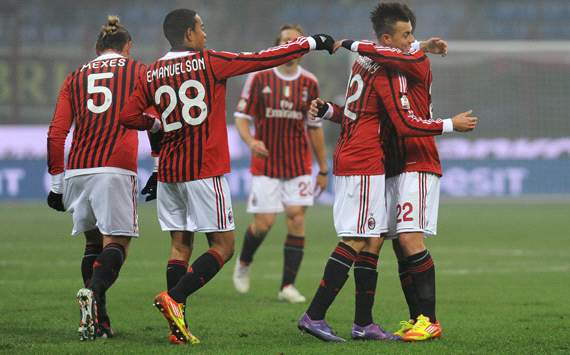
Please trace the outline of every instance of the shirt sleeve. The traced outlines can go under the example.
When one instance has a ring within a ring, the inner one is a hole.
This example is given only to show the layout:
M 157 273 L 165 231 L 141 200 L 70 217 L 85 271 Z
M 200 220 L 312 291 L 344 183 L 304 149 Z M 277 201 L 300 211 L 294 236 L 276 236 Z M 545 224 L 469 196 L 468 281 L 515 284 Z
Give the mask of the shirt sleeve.
M 394 125 L 397 131 L 400 136 L 416 137 L 440 135 L 444 132 L 444 120 L 438 119 L 427 119 L 416 115 L 412 108 L 403 88 L 406 84 L 404 76 L 395 73 L 388 70 L 385 70 L 377 74 L 373 83 L 374 89 L 381 99 L 385 107 L 388 118 Z
M 366 41 L 354 41 L 351 46 L 351 51 L 356 52 L 362 55 L 370 58 L 375 62 L 380 64 L 390 69 L 399 71 L 403 73 L 407 76 L 416 80 L 423 81 L 428 77 L 430 68 L 430 63 L 428 58 L 423 51 L 413 51 L 409 53 L 405 53 L 396 48 L 380 46 L 372 42 Z
M 138 77 L 134 92 L 133 92 L 120 112 L 119 120 L 122 125 L 130 129 L 145 130 L 156 128 L 156 116 L 159 116 L 157 111 L 148 111 L 144 114 L 147 109 L 151 104 L 147 96 L 144 91 L 145 79 L 144 70 L 141 70 Z
M 283 64 L 289 61 L 300 57 L 316 47 L 316 43 L 314 39 L 310 37 L 300 37 L 295 40 L 282 45 L 269 48 L 255 53 L 247 52 L 237 53 L 222 51 L 207 50 L 210 58 L 209 62 L 213 72 L 217 80 L 224 80 L 230 77 L 236 76 L 273 67 Z
M 258 82 L 256 74 L 250 74 L 247 78 L 241 93 L 234 115 L 235 119 L 244 119 L 253 120 L 256 116 L 256 109 L 258 105 L 259 100 L 258 89 Z
M 47 138 L 48 172 L 52 175 L 63 174 L 65 161 L 64 151 L 65 141 L 73 122 L 73 113 L 71 101 L 70 83 L 71 75 L 69 75 L 64 82 L 60 90 L 57 101 L 53 117 L 48 130 Z

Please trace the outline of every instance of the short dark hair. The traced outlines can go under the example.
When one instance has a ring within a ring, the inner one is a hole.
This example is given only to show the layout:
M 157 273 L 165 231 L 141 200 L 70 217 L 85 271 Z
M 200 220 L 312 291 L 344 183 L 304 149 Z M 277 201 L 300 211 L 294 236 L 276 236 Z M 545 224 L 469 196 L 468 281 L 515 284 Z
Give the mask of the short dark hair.
M 370 18 L 375 32 L 378 38 L 383 34 L 393 34 L 395 24 L 400 21 L 405 22 L 411 22 L 413 30 L 415 28 L 416 18 L 413 12 L 407 5 L 399 3 L 380 3 L 371 11 Z
M 167 14 L 164 20 L 163 27 L 164 34 L 171 46 L 176 47 L 183 45 L 185 34 L 188 28 L 194 29 L 196 24 L 196 18 L 197 12 L 189 9 L 176 9 Z
M 118 16 L 108 15 L 107 22 L 101 29 L 96 42 L 96 50 L 98 54 L 105 50 L 110 49 L 121 52 L 127 42 L 131 41 L 131 37 L 129 33 L 125 27 L 119 23 L 120 21 Z
M 304 36 L 304 31 L 300 24 L 285 24 L 280 28 L 279 33 L 275 40 L 274 45 L 276 46 L 280 44 L 281 38 L 281 32 L 285 30 L 289 30 L 290 29 L 295 30 L 302 36 Z

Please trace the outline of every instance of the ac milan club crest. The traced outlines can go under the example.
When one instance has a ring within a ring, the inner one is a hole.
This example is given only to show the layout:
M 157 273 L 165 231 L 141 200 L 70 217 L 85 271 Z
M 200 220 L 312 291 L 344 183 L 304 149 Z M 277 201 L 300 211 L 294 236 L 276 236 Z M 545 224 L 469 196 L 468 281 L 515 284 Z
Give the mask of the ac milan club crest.
M 227 217 L 228 219 L 228 221 L 230 224 L 233 223 L 233 215 L 231 209 L 228 213 Z
M 371 231 L 372 230 L 375 228 L 376 224 L 376 222 L 374 218 L 372 217 L 371 216 L 368 220 L 367 225 L 368 223 L 368 227 Z

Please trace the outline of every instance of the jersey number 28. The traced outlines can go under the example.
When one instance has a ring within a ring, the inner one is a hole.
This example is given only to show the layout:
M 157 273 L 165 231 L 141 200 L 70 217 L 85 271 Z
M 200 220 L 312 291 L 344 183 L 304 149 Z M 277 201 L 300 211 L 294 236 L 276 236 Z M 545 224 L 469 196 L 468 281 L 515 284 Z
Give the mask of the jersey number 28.
M 158 88 L 155 93 L 155 104 L 160 105 L 161 96 L 165 94 L 169 95 L 170 100 L 168 105 L 162 113 L 161 117 L 163 124 L 164 132 L 174 131 L 179 129 L 183 126 L 181 122 L 166 123 L 166 119 L 176 107 L 179 98 L 183 105 L 181 114 L 184 121 L 190 125 L 199 125 L 207 118 L 208 110 L 206 103 L 204 102 L 205 94 L 205 89 L 202 83 L 196 80 L 186 80 L 180 87 L 177 94 L 173 87 L 168 85 L 164 85 Z M 190 99 L 187 95 L 187 90 L 190 88 L 195 88 L 197 92 L 196 97 Z M 200 113 L 197 117 L 193 117 L 190 113 L 191 107 L 197 107 L 200 109 Z

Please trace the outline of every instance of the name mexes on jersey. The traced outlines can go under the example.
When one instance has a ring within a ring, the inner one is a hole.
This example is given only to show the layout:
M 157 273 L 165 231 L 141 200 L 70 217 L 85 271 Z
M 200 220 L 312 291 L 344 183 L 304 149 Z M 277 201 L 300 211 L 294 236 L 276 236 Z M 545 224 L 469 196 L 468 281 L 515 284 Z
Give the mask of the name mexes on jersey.
M 126 64 L 127 59 L 125 58 L 114 58 L 112 59 L 93 61 L 83 65 L 80 71 L 82 72 L 83 71 L 87 69 L 109 68 L 116 67 L 124 67 Z

